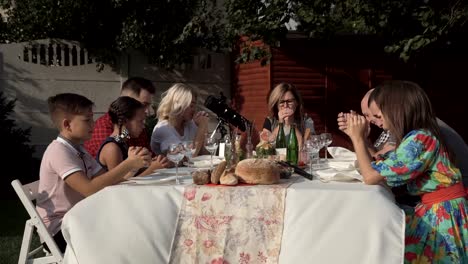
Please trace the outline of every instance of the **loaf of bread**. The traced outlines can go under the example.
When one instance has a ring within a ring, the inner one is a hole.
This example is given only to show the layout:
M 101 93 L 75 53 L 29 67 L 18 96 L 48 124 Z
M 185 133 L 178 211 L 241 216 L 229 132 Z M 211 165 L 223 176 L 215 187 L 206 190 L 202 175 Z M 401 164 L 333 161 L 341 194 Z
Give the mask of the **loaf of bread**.
M 221 161 L 218 165 L 211 173 L 211 183 L 215 184 L 219 184 L 220 178 L 223 173 L 225 170 L 227 163 L 226 161 Z
M 235 172 L 236 176 L 239 178 L 239 182 L 242 182 L 252 184 L 271 184 L 278 183 L 280 178 L 280 170 L 274 161 L 272 161 L 265 159 L 246 159 L 239 162 L 236 167 Z
M 234 185 L 238 184 L 238 179 L 234 173 L 234 169 L 230 169 L 232 170 L 225 170 L 222 175 L 220 179 L 220 183 L 224 185 Z
M 210 183 L 211 179 L 211 174 L 210 176 L 209 170 L 202 170 L 198 171 L 192 172 L 193 182 L 198 185 L 203 185 L 209 183 Z

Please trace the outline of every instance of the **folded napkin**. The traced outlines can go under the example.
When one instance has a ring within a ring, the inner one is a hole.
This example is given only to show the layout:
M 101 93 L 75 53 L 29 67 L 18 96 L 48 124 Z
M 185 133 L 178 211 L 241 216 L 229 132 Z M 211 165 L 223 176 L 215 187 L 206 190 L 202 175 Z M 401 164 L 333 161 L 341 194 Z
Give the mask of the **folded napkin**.
M 313 171 L 313 174 L 321 180 L 325 182 L 334 181 L 353 181 L 357 180 L 362 181 L 363 179 L 355 166 L 356 157 L 355 153 L 347 149 L 340 147 L 328 147 L 327 150 L 334 159 L 328 159 L 328 165 L 326 169 L 321 169 Z
M 356 154 L 350 150 L 347 149 L 342 147 L 328 147 L 327 149 L 330 154 L 334 159 L 345 160 L 352 160 L 352 161 L 356 160 Z
M 212 162 L 208 159 L 209 160 L 194 160 L 193 162 L 193 166 L 199 168 L 201 168 L 210 167 L 211 163 Z M 217 157 L 213 157 L 213 165 L 216 165 L 220 163 L 223 159 L 221 159 Z
M 329 169 L 324 169 L 313 171 L 312 174 L 317 177 L 322 181 L 324 182 L 335 181 L 356 181 L 354 180 L 363 181 L 362 176 L 358 173 L 356 169 L 348 170 L 342 170 L 335 168 L 327 168 Z

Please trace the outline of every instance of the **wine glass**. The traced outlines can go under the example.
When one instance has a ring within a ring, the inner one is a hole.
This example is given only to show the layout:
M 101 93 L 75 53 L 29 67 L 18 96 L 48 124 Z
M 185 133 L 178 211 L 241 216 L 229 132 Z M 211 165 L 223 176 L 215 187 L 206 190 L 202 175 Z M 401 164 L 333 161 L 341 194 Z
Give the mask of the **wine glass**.
M 215 138 L 208 135 L 205 140 L 205 147 L 210 153 L 211 154 L 210 165 L 211 170 L 213 170 L 213 157 L 214 153 L 216 150 L 218 146 L 218 140 Z
M 190 162 L 191 159 L 196 150 L 195 145 L 193 142 L 194 141 L 183 141 L 182 144 L 184 148 L 185 152 L 185 158 L 186 156 L 189 162 Z
M 305 142 L 305 146 L 306 150 L 309 155 L 310 169 L 309 167 L 310 174 L 312 174 L 313 160 L 314 156 L 316 156 L 319 152 L 321 148 L 321 145 L 320 136 L 316 135 L 311 135 L 309 139 Z M 319 165 L 318 163 L 317 167 Z M 318 161 L 319 163 L 319 158 Z
M 185 155 L 183 146 L 181 144 L 177 143 L 172 143 L 174 144 L 170 144 L 168 150 L 166 157 L 171 161 L 175 163 L 176 169 L 176 184 L 181 184 L 179 179 L 178 170 L 179 162 L 183 159 Z
M 328 147 L 332 142 L 332 137 L 331 133 L 322 133 L 320 136 L 320 138 L 322 142 L 325 149 L 325 161 L 328 161 L 327 153 L 328 153 L 327 149 Z

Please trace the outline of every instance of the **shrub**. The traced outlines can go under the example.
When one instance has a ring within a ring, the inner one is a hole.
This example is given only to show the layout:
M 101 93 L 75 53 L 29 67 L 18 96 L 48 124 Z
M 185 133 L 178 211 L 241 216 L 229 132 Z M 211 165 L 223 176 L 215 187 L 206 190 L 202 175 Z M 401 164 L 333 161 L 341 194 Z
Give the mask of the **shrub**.
M 39 161 L 31 156 L 35 149 L 29 144 L 30 140 L 30 128 L 24 129 L 17 127 L 16 121 L 10 117 L 15 107 L 16 99 L 10 100 L 5 97 L 2 91 L 0 91 L 0 138 L 3 139 L 1 146 L 0 162 L 1 166 L 0 187 L 1 190 L 0 195 L 1 198 L 10 198 L 15 196 L 13 189 L 10 184 L 13 179 L 20 179 L 23 184 L 34 180 L 38 178 L 38 169 Z

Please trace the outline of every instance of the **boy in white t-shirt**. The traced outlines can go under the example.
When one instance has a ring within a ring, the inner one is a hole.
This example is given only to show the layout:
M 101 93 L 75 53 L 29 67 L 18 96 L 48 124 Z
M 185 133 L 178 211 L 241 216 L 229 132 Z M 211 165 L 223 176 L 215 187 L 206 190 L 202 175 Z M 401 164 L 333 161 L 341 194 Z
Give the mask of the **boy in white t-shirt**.
M 60 131 L 59 137 L 50 143 L 43 156 L 40 169 L 39 195 L 36 207 L 38 212 L 46 226 L 61 250 L 65 252 L 66 244 L 60 229 L 63 217 L 74 205 L 86 197 L 110 185 L 116 184 L 125 178 L 133 176 L 138 169 L 148 165 L 151 160 L 151 155 L 147 149 L 139 147 L 131 147 L 128 152 L 128 158 L 110 171 L 105 172 L 97 162 L 81 146 L 82 142 L 90 138 L 94 127 L 93 114 L 93 102 L 83 96 L 70 93 L 64 93 L 48 98 L 49 111 L 54 124 Z

